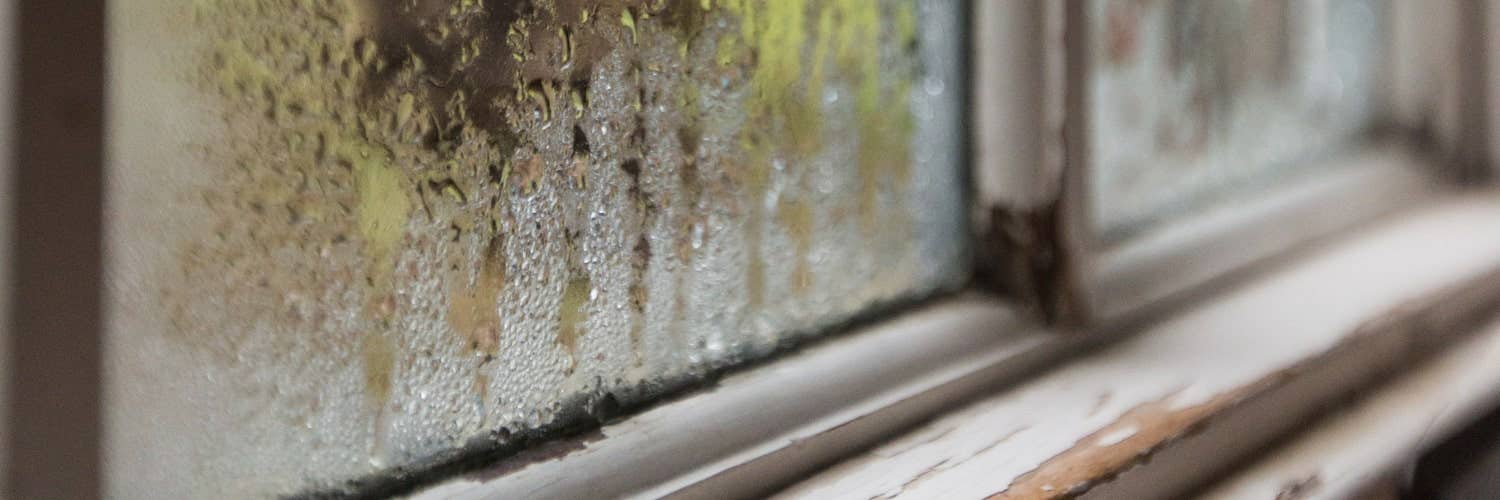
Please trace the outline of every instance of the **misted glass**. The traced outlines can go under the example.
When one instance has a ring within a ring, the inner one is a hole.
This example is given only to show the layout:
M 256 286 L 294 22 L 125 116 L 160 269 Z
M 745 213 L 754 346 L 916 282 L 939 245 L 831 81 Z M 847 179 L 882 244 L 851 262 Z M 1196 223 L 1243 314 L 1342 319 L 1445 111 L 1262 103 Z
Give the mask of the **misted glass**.
M 1311 161 L 1346 147 L 1371 126 L 1379 111 L 1386 6 L 1383 0 L 1093 0 L 1088 3 L 1091 51 L 1088 119 L 1092 216 L 1104 241 L 1116 241 L 1152 227 L 1155 223 L 1228 200 L 1241 199 L 1302 173 Z
M 464 449 L 488 449 L 692 384 L 711 372 L 765 356 L 869 312 L 959 286 L 967 274 L 967 224 L 960 149 L 960 2 L 877 0 L 584 0 L 221 1 L 139 0 L 113 3 L 110 19 L 110 124 L 106 455 L 110 497 L 271 496 L 331 490 L 454 457 Z

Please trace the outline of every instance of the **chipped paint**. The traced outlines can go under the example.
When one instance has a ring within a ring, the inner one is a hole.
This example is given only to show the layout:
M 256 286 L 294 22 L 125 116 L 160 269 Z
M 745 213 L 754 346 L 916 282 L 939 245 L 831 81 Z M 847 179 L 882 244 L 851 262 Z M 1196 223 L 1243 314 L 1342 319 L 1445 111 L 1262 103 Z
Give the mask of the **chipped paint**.
M 1088 490 L 1098 482 L 1106 480 L 1119 471 L 1149 455 L 1154 449 L 1188 431 L 1192 426 L 1241 400 L 1250 390 L 1235 390 L 1194 405 L 1179 409 L 1171 409 L 1178 394 L 1174 392 L 1159 400 L 1142 404 L 1127 411 L 1114 422 L 1082 438 L 1077 445 L 1053 457 L 1031 471 L 1018 477 L 1003 491 L 990 497 L 997 500 L 1074 497 Z
M 1133 498 L 1164 487 L 1190 487 L 1203 476 L 1184 477 L 1175 465 L 1193 459 L 1195 469 L 1211 475 L 1325 407 L 1327 403 L 1379 379 L 1387 370 L 1410 363 L 1427 348 L 1453 339 L 1493 313 L 1500 291 L 1496 284 L 1500 236 L 1473 236 L 1466 228 L 1500 212 L 1500 205 L 1485 195 L 1413 212 L 1299 258 L 1194 307 L 1168 316 L 1106 349 L 950 413 L 787 489 L 783 497 L 866 498 L 896 492 L 905 497 L 1073 498 L 1082 495 Z M 1416 270 L 1386 265 L 1415 258 L 1433 264 Z M 1420 242 L 1444 237 L 1463 247 L 1438 249 Z M 1004 445 L 984 450 L 986 443 L 1024 427 Z M 1367 271 L 1375 266 L 1391 272 L 1376 277 Z M 905 489 L 901 486 L 917 476 L 923 478 Z

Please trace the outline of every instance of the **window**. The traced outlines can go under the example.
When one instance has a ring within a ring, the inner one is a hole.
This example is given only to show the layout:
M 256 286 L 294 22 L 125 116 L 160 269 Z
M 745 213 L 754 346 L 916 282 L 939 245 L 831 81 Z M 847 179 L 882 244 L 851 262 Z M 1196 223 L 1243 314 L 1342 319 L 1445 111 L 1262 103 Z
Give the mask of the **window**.
M 728 372 L 759 374 L 760 386 L 727 390 L 734 404 L 711 406 L 758 419 L 741 430 L 652 428 L 615 442 L 666 453 L 695 448 L 670 465 L 642 465 L 637 483 L 673 478 L 668 493 L 800 474 L 943 410 L 960 395 L 990 390 L 992 378 L 1031 372 L 1102 337 L 1058 332 L 1110 330 L 1156 312 L 1254 265 L 1433 194 L 1442 178 L 1475 181 L 1487 164 L 1486 77 L 1455 70 L 1450 60 L 1486 38 L 1449 3 L 1418 17 L 1415 3 L 1368 0 L 1098 0 L 987 2 L 868 0 L 349 0 L 188 2 L 141 0 L 108 8 L 103 81 L 103 195 L 76 194 L 104 205 L 102 229 L 81 229 L 104 242 L 102 281 L 63 284 L 86 296 L 102 288 L 101 339 L 104 375 L 79 377 L 101 387 L 104 494 L 114 497 L 400 493 L 547 445 L 668 400 L 713 401 L 707 387 Z M 790 438 L 759 449 L 748 441 L 778 429 L 812 429 L 843 442 L 837 450 Z M 785 354 L 818 342 L 832 349 L 789 366 Z M 692 422 L 698 416 L 688 407 L 661 421 Z M 698 443 L 706 432 L 724 432 L 723 445 Z M 646 486 L 612 482 L 604 491 L 631 492 Z M 713 460 L 715 472 L 680 471 Z M 17 356 L 46 349 L 22 344 Z
M 418 0 L 399 2 L 143 2 L 113 10 L 110 217 L 109 415 L 112 493 L 199 497 L 224 488 L 269 495 L 340 488 L 347 482 L 442 460 L 466 446 L 509 445 L 661 397 L 720 371 L 801 343 L 860 316 L 958 288 L 968 275 L 969 257 L 961 148 L 959 4 L 948 2 L 453 2 Z
M 1050 6 L 988 7 L 988 26 L 1004 27 L 1018 18 L 1034 20 L 1025 30 L 1043 43 L 999 42 L 981 47 L 981 106 L 976 142 L 992 141 L 1006 147 L 980 151 L 980 196 L 990 249 L 981 248 L 990 278 L 1057 322 L 1098 325 L 1145 312 L 1214 279 L 1425 196 L 1436 173 L 1429 159 L 1456 156 L 1465 114 L 1432 104 L 1474 95 L 1451 75 L 1416 75 L 1449 60 L 1460 43 L 1455 25 L 1414 23 L 1398 14 L 1411 7 L 1379 1 L 1144 2 L 1099 0 Z M 1036 152 L 1017 156 L 1009 146 L 1021 122 L 1041 131 Z M 1021 63 L 1027 76 L 1014 76 L 986 64 Z M 986 94 L 995 80 L 1024 91 Z M 1036 55 L 1018 60 L 1008 50 L 1023 50 Z
M 1330 166 L 1316 159 L 1351 148 L 1375 123 L 1381 105 L 1380 84 L 1386 58 L 1386 7 L 1381 1 L 1135 2 L 1092 1 L 1087 9 L 1090 50 L 1087 119 L 1093 228 L 1106 243 L 1148 230 L 1153 221 L 1172 218 L 1214 202 L 1222 203 L 1257 194 L 1257 186 L 1283 184 L 1306 172 L 1297 171 L 1310 165 Z

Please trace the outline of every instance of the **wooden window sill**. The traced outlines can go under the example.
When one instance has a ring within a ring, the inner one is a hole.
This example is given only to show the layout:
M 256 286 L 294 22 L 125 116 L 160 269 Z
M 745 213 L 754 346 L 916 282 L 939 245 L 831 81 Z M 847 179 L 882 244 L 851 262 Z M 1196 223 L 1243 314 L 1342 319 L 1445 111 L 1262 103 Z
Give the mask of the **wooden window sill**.
M 1478 335 L 1448 348 L 1440 354 L 1297 435 L 1297 437 L 1205 491 L 1203 499 L 1258 498 L 1280 498 L 1319 499 L 1356 498 L 1359 493 L 1413 463 L 1420 454 L 1500 404 L 1500 321 L 1486 326 Z
M 830 498 L 910 497 L 915 498 L 1044 498 L 1082 495 L 1103 498 L 1149 498 L 1169 496 L 1191 490 L 1266 443 L 1339 402 L 1340 398 L 1471 330 L 1495 309 L 1500 292 L 1500 192 L 1489 192 L 1449 195 L 1312 250 L 1266 273 L 1147 326 L 1127 340 L 939 418 L 843 462 L 782 492 L 785 497 Z

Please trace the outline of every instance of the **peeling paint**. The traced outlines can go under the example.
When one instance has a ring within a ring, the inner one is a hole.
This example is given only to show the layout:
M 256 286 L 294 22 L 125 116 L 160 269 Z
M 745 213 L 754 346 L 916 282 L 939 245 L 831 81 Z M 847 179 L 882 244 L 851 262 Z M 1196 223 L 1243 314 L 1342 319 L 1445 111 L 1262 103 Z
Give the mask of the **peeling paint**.
M 1136 461 L 1144 459 L 1155 450 L 1209 417 L 1241 401 L 1261 387 L 1260 382 L 1224 392 L 1206 401 L 1181 409 L 1171 409 L 1179 391 L 1173 391 L 1159 400 L 1141 404 L 1129 410 L 1112 424 L 1104 427 L 1081 439 L 1078 444 L 1048 460 L 1033 470 L 1016 478 L 1005 490 L 990 497 L 995 499 L 1072 497 L 1085 492 L 1097 482 L 1106 479 Z

